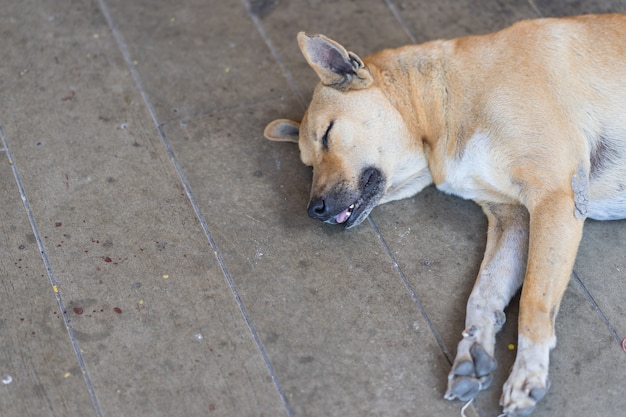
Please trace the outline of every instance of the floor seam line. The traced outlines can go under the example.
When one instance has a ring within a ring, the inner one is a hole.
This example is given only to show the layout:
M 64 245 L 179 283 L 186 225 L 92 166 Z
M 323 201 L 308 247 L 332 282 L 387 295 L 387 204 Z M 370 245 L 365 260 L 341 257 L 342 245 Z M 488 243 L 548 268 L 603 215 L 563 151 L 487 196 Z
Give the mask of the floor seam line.
M 393 268 L 395 269 L 414 303 L 420 312 L 436 342 L 449 364 L 451 366 L 453 362 L 453 358 L 451 353 L 428 315 L 424 306 L 415 292 L 405 273 L 399 265 L 389 246 L 384 239 L 374 220 L 370 217 L 367 218 L 371 226 L 392 263 Z M 482 411 L 475 402 L 472 402 L 471 406 L 479 416 L 483 416 Z
M 304 111 L 306 110 L 307 104 L 303 94 L 295 82 L 291 73 L 287 68 L 270 38 L 267 34 L 262 23 L 258 17 L 252 12 L 250 4 L 248 0 L 241 0 L 244 6 L 257 30 L 280 68 L 289 85 L 296 94 Z
M 528 2 L 533 10 L 537 13 L 539 17 L 543 18 L 544 16 L 543 14 L 537 5 L 536 5 L 534 0 L 528 0 Z
M 390 10 L 395 19 L 399 22 L 400 25 L 413 43 L 416 44 L 417 40 L 415 36 L 410 29 L 408 25 L 401 15 L 400 11 L 398 9 L 393 0 L 384 0 Z
M 384 239 L 374 220 L 373 220 L 371 216 L 367 219 L 392 263 L 393 268 L 395 269 L 414 303 L 417 307 L 431 332 L 436 342 L 449 364 L 452 365 L 453 361 L 453 357 L 439 333 L 428 315 L 424 306 L 415 292 L 406 275 L 398 263 L 390 248 Z M 471 406 L 480 417 L 484 415 L 482 411 L 473 400 Z
M 621 347 L 622 345 L 622 339 L 616 330 L 612 325 L 607 317 L 602 310 L 593 297 L 591 293 L 586 287 L 575 270 L 571 273 L 575 281 L 584 294 L 587 299 L 591 304 L 593 309 L 595 310 L 599 317 L 606 326 L 613 337 Z
M 191 205 L 212 250 L 217 260 L 222 273 L 228 284 L 239 309 L 262 359 L 289 417 L 296 416 L 293 411 L 263 344 L 258 334 L 250 316 L 240 296 L 235 283 L 228 269 L 220 251 L 212 236 L 205 218 L 192 192 L 191 187 L 175 155 L 172 147 L 164 131 L 140 79 L 138 71 L 130 58 L 129 51 L 113 21 L 107 6 L 104 0 L 98 0 L 101 9 L 103 14 L 135 82 L 136 86 L 139 90 L 145 105 L 148 109 L 159 135 L 185 191 L 187 197 Z
M 403 284 L 422 315 L 441 350 L 444 354 L 449 364 L 452 364 L 453 359 L 451 354 L 444 342 L 441 336 L 430 319 L 426 310 L 413 288 L 406 275 L 398 263 L 390 248 L 384 239 L 380 231 L 372 218 L 368 217 L 369 222 L 385 251 L 392 263 L 393 267 L 399 275 Z
M 33 233 L 50 283 L 52 287 L 54 295 L 70 340 L 74 354 L 82 373 L 93 406 L 98 417 L 102 417 L 103 415 L 94 387 L 72 325 L 68 317 L 66 306 L 63 300 L 61 293 L 62 288 L 54 273 L 44 244 L 28 199 L 20 176 L 3 129 L 0 124 L 0 137 L 3 146 L 8 158 L 20 195 L 22 201 Z

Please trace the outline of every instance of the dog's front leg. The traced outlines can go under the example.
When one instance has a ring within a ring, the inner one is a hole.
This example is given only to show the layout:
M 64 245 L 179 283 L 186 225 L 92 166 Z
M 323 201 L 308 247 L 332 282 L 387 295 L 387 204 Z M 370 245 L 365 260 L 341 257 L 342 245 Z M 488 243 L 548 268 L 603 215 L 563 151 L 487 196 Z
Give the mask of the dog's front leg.
M 488 219 L 488 230 L 487 245 L 480 271 L 467 305 L 466 326 L 462 334 L 463 338 L 458 345 L 456 358 L 448 377 L 448 386 L 445 398 L 450 400 L 455 399 L 466 401 L 474 398 L 480 390 L 486 389 L 492 381 L 491 372 L 497 367 L 494 357 L 495 336 L 505 322 L 504 309 L 521 285 L 524 275 L 528 246 L 529 218 L 527 210 L 522 206 L 500 204 L 481 204 Z
M 548 375 L 549 353 L 556 343 L 554 323 L 562 297 L 568 284 L 582 233 L 584 218 L 574 215 L 578 208 L 571 196 L 565 194 L 561 196 L 554 195 L 529 210 L 530 214 L 530 238 L 527 269 L 520 301 L 520 309 L 518 329 L 518 349 L 515 362 L 510 375 L 503 388 L 503 393 L 500 402 L 506 415 L 512 417 L 526 416 L 535 408 L 535 404 L 545 395 L 549 387 Z

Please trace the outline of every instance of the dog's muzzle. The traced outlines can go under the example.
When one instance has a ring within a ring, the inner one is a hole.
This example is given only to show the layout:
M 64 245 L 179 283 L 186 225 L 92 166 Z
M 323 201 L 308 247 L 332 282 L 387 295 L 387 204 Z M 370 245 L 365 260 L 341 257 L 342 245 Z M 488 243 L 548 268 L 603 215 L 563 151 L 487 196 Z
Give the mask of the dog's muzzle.
M 363 170 L 359 182 L 358 189 L 346 194 L 344 187 L 338 186 L 336 190 L 332 191 L 326 195 L 321 197 L 312 197 L 308 206 L 308 213 L 310 217 L 332 224 L 341 224 L 348 228 L 355 226 L 362 222 L 369 214 L 372 209 L 376 206 L 382 195 L 384 188 L 384 179 L 382 173 L 377 168 L 369 167 Z

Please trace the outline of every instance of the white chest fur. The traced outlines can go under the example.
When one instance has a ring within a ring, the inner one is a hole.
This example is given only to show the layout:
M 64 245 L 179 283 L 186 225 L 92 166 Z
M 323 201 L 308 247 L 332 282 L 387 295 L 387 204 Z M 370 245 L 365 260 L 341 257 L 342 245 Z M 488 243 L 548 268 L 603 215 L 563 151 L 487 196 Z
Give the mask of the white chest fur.
M 512 189 L 510 178 L 505 169 L 510 164 L 506 157 L 497 153 L 490 144 L 488 134 L 477 131 L 467 143 L 460 158 L 448 159 L 445 163 L 445 180 L 436 186 L 442 191 L 467 199 L 478 201 L 488 201 L 506 203 L 517 202 Z

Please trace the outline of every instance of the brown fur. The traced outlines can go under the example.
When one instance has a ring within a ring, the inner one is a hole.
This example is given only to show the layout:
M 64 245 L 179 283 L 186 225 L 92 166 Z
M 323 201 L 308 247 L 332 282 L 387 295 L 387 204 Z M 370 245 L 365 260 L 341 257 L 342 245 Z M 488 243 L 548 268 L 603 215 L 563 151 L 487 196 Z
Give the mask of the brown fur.
M 384 50 L 362 60 L 325 36 L 299 34 L 298 41 L 307 60 L 321 79 L 301 125 L 281 119 L 269 124 L 264 132 L 267 139 L 298 141 L 303 162 L 314 167 L 309 215 L 325 221 L 352 227 L 362 222 L 375 205 L 413 195 L 432 183 L 445 192 L 472 199 L 483 207 L 489 222 L 487 248 L 478 279 L 468 303 L 466 326 L 449 379 L 447 398 L 470 399 L 489 385 L 496 331 L 502 326 L 504 306 L 524 282 L 520 303 L 518 355 L 501 400 L 506 416 L 527 415 L 548 389 L 549 350 L 555 346 L 554 321 L 574 263 L 585 218 L 609 219 L 626 218 L 626 14 L 523 21 L 497 33 Z

